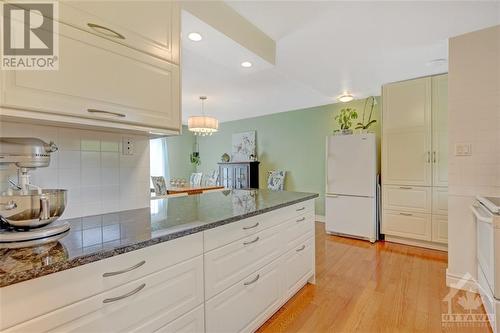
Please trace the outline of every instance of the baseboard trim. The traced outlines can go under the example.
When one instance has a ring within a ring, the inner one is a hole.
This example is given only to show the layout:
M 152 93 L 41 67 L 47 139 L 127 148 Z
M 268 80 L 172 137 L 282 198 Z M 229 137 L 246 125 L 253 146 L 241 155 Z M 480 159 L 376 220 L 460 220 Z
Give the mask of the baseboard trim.
M 390 236 L 386 234 L 385 237 L 385 241 L 403 244 L 413 246 L 420 247 L 437 250 L 446 252 L 449 250 L 448 249 L 447 245 L 443 244 L 419 240 L 404 238 L 405 237 Z
M 324 215 L 316 215 L 315 217 L 315 221 L 318 222 L 325 223 L 326 221 L 326 219 Z
M 477 281 L 469 274 L 467 274 L 464 276 L 460 276 L 455 274 L 449 273 L 448 268 L 446 271 L 446 283 L 447 287 L 478 293 Z

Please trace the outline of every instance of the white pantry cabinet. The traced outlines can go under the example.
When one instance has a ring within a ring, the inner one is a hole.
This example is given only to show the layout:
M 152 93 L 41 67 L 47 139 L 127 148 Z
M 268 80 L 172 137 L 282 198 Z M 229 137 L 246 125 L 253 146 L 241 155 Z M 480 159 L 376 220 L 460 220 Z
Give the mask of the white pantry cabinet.
M 391 236 L 397 236 L 399 241 L 409 240 L 409 244 L 432 247 L 432 244 L 425 242 L 434 242 L 439 244 L 436 248 L 445 249 L 441 244 L 446 244 L 447 211 L 448 159 L 448 127 L 447 74 L 439 75 L 383 85 L 382 172 L 382 189 L 383 197 L 382 232 L 386 234 L 386 239 L 391 240 Z M 404 215 L 410 213 L 418 213 L 411 216 Z M 416 240 L 426 241 L 419 244 Z
M 138 6 L 140 2 L 131 2 L 82 1 L 61 4 L 62 13 L 61 20 L 69 24 L 59 24 L 59 33 L 57 37 L 59 44 L 59 70 L 0 71 L 0 119 L 19 120 L 40 123 L 54 123 L 68 126 L 105 128 L 111 130 L 139 132 L 153 134 L 178 134 L 181 128 L 180 97 L 180 68 L 177 61 L 178 46 L 173 47 L 174 42 L 153 34 L 155 28 L 169 36 L 178 35 L 178 29 L 159 29 L 158 25 L 180 23 L 169 19 L 164 22 L 158 22 L 158 14 L 152 19 L 150 25 L 145 24 L 149 19 L 138 12 L 131 18 L 133 9 Z M 94 15 L 109 16 L 109 21 L 135 30 L 137 38 L 117 42 L 102 29 L 104 23 L 99 21 L 100 32 L 85 25 Z M 151 8 L 158 6 L 173 7 L 165 15 L 180 17 L 177 6 L 169 2 L 153 2 Z M 165 50 L 162 54 L 153 55 L 156 50 Z M 158 47 L 146 47 L 147 42 Z M 146 34 L 142 39 L 138 37 L 141 33 Z M 115 14 L 111 14 L 113 6 Z M 151 33 L 151 39 L 146 38 Z

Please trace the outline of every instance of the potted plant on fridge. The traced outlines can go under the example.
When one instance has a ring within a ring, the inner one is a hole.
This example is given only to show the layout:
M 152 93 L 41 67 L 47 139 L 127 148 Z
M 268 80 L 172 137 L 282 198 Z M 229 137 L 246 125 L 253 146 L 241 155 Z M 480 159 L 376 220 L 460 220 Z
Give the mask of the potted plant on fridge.
M 371 97 L 366 98 L 363 111 L 362 120 L 362 121 L 357 123 L 355 129 L 360 129 L 363 131 L 368 132 L 368 129 L 377 121 L 374 119 L 372 119 L 373 111 L 374 107 L 377 103 L 374 97 L 370 96 Z M 368 103 L 370 103 L 370 111 L 367 119 L 365 124 L 365 115 Z
M 335 120 L 341 129 L 334 132 L 339 132 L 344 135 L 348 134 L 352 134 L 353 132 L 351 128 L 353 124 L 353 121 L 357 119 L 358 115 L 356 109 L 354 108 L 344 108 L 340 110 L 339 114 L 335 116 Z

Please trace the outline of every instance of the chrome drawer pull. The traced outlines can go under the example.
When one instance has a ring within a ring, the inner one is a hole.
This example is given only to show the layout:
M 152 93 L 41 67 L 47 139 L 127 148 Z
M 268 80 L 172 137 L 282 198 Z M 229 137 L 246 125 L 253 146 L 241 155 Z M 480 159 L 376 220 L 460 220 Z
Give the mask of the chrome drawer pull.
M 296 220 L 296 222 L 301 222 L 305 220 L 307 218 L 303 217 L 300 219 Z
M 402 186 L 398 187 L 401 189 L 405 189 L 409 190 L 413 188 L 411 187 Z
M 302 247 L 298 249 L 296 249 L 296 252 L 299 252 L 304 250 L 306 246 L 304 245 L 302 245 Z
M 295 210 L 297 211 L 301 211 L 305 210 L 305 207 L 301 207 L 301 208 Z
M 253 240 L 248 242 L 244 242 L 243 245 L 247 245 L 257 242 L 259 239 L 259 237 L 257 237 Z
M 126 117 L 126 115 L 121 113 L 114 112 L 102 110 L 92 109 L 91 109 L 86 110 L 90 113 L 100 114 L 113 115 L 111 116 L 122 117 L 122 118 Z
M 103 274 L 103 277 L 108 277 L 117 275 L 132 271 L 144 265 L 147 262 L 144 260 L 131 267 L 127 268 L 123 270 L 112 272 L 108 272 Z
M 413 216 L 413 214 L 409 213 L 399 213 L 400 215 L 407 216 Z
M 252 284 L 258 281 L 260 277 L 260 274 L 258 274 L 253 280 L 248 282 L 244 282 L 244 285 L 247 286 Z
M 109 28 L 96 24 L 92 23 L 88 23 L 87 26 L 98 33 L 106 36 L 115 38 L 122 39 L 124 40 L 125 38 L 123 35 Z
M 255 225 L 251 226 L 247 226 L 242 228 L 243 230 L 247 230 L 255 228 L 259 226 L 259 223 L 257 223 L 259 222 L 255 223 Z
M 145 288 L 146 284 L 144 283 L 140 285 L 140 286 L 126 294 L 116 297 L 111 298 L 107 298 L 103 300 L 103 303 L 110 303 L 124 299 L 133 295 L 139 292 L 143 289 Z

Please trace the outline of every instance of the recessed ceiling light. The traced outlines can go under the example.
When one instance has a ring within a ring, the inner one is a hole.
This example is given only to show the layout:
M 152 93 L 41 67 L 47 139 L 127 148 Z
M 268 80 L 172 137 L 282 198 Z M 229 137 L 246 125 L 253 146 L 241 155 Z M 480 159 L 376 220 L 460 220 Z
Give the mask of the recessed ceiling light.
M 248 61 L 245 61 L 241 63 L 241 66 L 245 68 L 249 68 L 252 67 L 253 64 L 252 63 Z
M 192 32 L 188 34 L 188 38 L 192 41 L 193 41 L 197 42 L 202 40 L 203 38 L 201 34 L 196 32 Z
M 340 102 L 349 102 L 353 100 L 354 99 L 353 95 L 345 93 L 345 94 L 342 95 L 337 98 Z
M 439 59 L 434 59 L 426 63 L 428 64 L 425 65 L 430 66 L 434 66 L 443 65 L 447 63 L 447 59 L 445 58 L 437 58 Z

